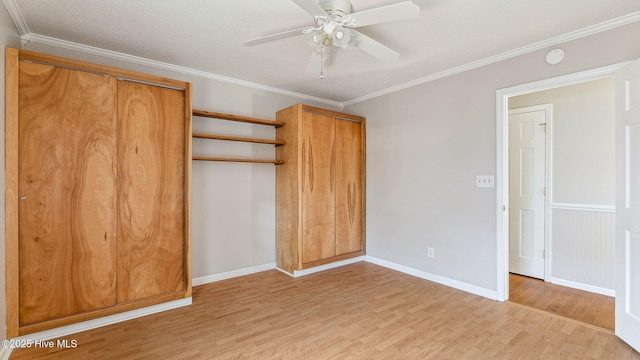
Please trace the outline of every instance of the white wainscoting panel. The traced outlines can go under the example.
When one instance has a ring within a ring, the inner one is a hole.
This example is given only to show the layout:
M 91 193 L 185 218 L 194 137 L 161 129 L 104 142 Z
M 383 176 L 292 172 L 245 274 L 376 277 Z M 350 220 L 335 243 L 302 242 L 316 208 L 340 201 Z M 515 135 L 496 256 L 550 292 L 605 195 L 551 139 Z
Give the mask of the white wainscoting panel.
M 551 204 L 551 250 L 552 262 L 551 277 L 569 283 L 584 284 L 584 290 L 591 288 L 601 289 L 600 293 L 609 293 L 613 291 L 615 282 L 615 207 L 594 206 L 575 204 Z

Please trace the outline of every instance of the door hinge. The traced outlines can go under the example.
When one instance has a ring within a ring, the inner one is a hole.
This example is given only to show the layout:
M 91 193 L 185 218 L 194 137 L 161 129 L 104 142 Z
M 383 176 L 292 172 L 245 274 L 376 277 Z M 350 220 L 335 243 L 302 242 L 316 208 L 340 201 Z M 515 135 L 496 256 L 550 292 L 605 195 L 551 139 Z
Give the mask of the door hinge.
M 547 123 L 542 123 L 538 125 L 543 126 L 543 129 L 544 133 L 547 133 Z
M 547 196 L 547 188 L 546 185 L 543 189 L 543 196 Z
M 546 249 L 543 249 L 543 251 L 542 256 L 544 260 L 546 257 Z

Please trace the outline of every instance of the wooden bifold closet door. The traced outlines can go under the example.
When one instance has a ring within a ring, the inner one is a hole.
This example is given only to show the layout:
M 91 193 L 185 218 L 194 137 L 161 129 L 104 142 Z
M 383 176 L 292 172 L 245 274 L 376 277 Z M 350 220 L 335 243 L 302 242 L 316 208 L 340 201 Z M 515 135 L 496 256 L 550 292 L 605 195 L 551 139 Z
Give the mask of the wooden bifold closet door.
M 304 239 L 302 249 L 302 262 L 307 263 L 335 256 L 335 126 L 333 117 L 309 112 L 303 112 L 302 119 L 302 215 L 302 229 Z
M 24 62 L 20 65 L 19 122 L 19 255 L 20 323 L 22 325 L 114 305 L 116 301 L 116 213 L 116 167 L 116 78 L 34 63 Z
M 336 118 L 336 151 L 337 155 L 336 166 L 336 233 L 335 255 L 341 255 L 355 252 L 362 249 L 363 219 L 363 194 L 362 190 L 363 154 L 362 123 L 344 119 Z
M 118 115 L 119 119 L 118 142 L 118 185 L 117 290 L 117 302 L 123 302 L 175 291 L 185 291 L 183 254 L 184 238 L 184 217 L 175 215 L 184 212 L 184 153 L 184 122 L 174 121 L 184 115 L 184 93 L 178 90 L 126 81 L 118 81 Z

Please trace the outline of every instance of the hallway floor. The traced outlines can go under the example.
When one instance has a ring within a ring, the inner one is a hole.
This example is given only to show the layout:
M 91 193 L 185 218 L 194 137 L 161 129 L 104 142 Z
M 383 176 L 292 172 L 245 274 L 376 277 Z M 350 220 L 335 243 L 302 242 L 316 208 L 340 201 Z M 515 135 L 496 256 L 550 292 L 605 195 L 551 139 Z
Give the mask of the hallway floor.
M 615 299 L 611 297 L 566 287 L 552 284 L 541 280 L 510 273 L 509 277 L 510 301 L 592 325 L 598 326 L 610 330 L 614 330 L 615 312 Z

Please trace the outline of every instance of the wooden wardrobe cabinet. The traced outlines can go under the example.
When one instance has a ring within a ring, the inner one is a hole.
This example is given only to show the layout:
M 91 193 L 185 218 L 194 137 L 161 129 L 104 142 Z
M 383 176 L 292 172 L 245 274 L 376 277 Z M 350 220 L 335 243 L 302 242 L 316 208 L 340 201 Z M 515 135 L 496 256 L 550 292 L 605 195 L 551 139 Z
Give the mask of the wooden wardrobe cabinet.
M 103 316 L 191 296 L 189 215 L 191 147 L 191 84 L 14 49 L 7 49 L 6 155 L 7 159 L 6 221 L 7 285 L 7 334 L 13 337 Z
M 276 167 L 276 248 L 277 266 L 281 269 L 290 272 L 363 255 L 365 239 L 364 235 L 365 161 L 365 118 L 297 104 L 277 112 L 276 121 L 283 122 L 284 126 L 276 130 L 276 139 L 286 141 L 287 145 L 276 149 L 276 159 L 285 163 Z

